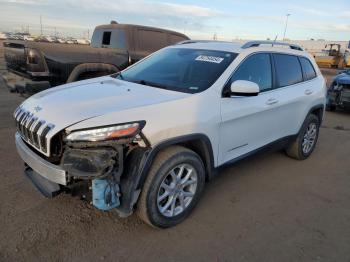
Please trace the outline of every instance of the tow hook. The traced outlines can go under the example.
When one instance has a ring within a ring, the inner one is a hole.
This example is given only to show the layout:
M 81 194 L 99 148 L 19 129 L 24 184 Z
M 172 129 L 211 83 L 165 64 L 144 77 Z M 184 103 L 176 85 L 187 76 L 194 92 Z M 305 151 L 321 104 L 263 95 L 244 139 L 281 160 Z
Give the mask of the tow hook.
M 92 202 L 95 207 L 102 210 L 109 210 L 118 207 L 120 204 L 120 199 L 119 199 L 121 195 L 120 190 L 120 188 L 118 184 L 114 179 L 109 178 L 99 179 L 97 178 L 92 180 Z

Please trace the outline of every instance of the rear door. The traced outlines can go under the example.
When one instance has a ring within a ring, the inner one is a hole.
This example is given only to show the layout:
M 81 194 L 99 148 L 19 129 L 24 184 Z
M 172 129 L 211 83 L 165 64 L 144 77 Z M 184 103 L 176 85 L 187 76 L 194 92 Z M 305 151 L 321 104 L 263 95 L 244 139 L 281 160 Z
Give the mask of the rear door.
M 276 82 L 275 97 L 277 99 L 278 109 L 278 113 L 281 117 L 278 123 L 277 122 L 278 128 L 276 131 L 280 137 L 285 137 L 297 134 L 301 124 L 305 117 L 305 113 L 309 105 L 307 100 L 313 92 L 312 84 L 308 81 L 304 82 L 303 72 L 299 57 L 294 55 L 274 53 L 273 56 L 275 71 L 275 78 Z M 310 81 L 312 81 L 312 75 L 311 77 Z

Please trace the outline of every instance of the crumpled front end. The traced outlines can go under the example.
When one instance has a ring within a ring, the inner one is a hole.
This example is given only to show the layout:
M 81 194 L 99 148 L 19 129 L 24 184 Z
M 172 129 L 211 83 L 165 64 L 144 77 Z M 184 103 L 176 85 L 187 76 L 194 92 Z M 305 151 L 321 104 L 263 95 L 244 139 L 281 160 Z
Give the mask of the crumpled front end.
M 126 216 L 131 214 L 137 199 L 140 192 L 139 186 L 140 172 L 147 156 L 149 149 L 148 143 L 140 132 L 131 137 L 116 139 L 105 141 L 68 141 L 65 137 L 68 135 L 63 131 L 55 135 L 56 139 L 52 139 L 50 145 L 50 152 L 56 152 L 55 155 L 46 156 L 39 151 L 30 143 L 25 139 L 19 129 L 16 135 L 16 145 L 19 154 L 25 163 L 25 173 L 41 193 L 45 196 L 50 198 L 64 192 L 80 198 L 86 200 L 97 208 L 103 210 L 117 209 L 121 215 Z M 58 152 L 56 148 L 61 148 Z
M 347 81 L 336 81 L 332 87 L 328 90 L 327 98 L 328 102 L 328 106 L 335 106 L 350 109 L 350 84 L 349 80 Z

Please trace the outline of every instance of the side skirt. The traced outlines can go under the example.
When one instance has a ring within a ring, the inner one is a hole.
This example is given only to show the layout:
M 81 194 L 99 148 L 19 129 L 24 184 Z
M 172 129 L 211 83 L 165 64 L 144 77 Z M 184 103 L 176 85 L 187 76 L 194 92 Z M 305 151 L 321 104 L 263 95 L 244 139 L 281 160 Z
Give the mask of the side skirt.
M 213 173 L 217 174 L 220 170 L 233 164 L 244 159 L 257 154 L 267 152 L 274 152 L 285 148 L 289 145 L 297 138 L 298 134 L 295 135 L 287 136 L 272 142 L 266 145 L 249 152 L 231 160 L 230 160 L 215 168 L 215 172 Z

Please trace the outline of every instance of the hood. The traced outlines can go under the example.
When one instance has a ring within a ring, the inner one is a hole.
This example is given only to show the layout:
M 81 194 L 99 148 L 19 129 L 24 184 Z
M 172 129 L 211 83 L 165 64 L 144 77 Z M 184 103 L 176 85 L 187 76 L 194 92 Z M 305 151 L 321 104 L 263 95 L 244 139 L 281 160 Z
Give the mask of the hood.
M 38 118 L 54 125 L 55 133 L 69 126 L 87 119 L 103 115 L 114 112 L 137 108 L 149 105 L 153 105 L 190 96 L 189 94 L 166 90 L 137 84 L 116 79 L 109 77 L 101 77 L 52 88 L 34 95 L 26 100 L 22 105 L 23 108 L 35 114 Z

